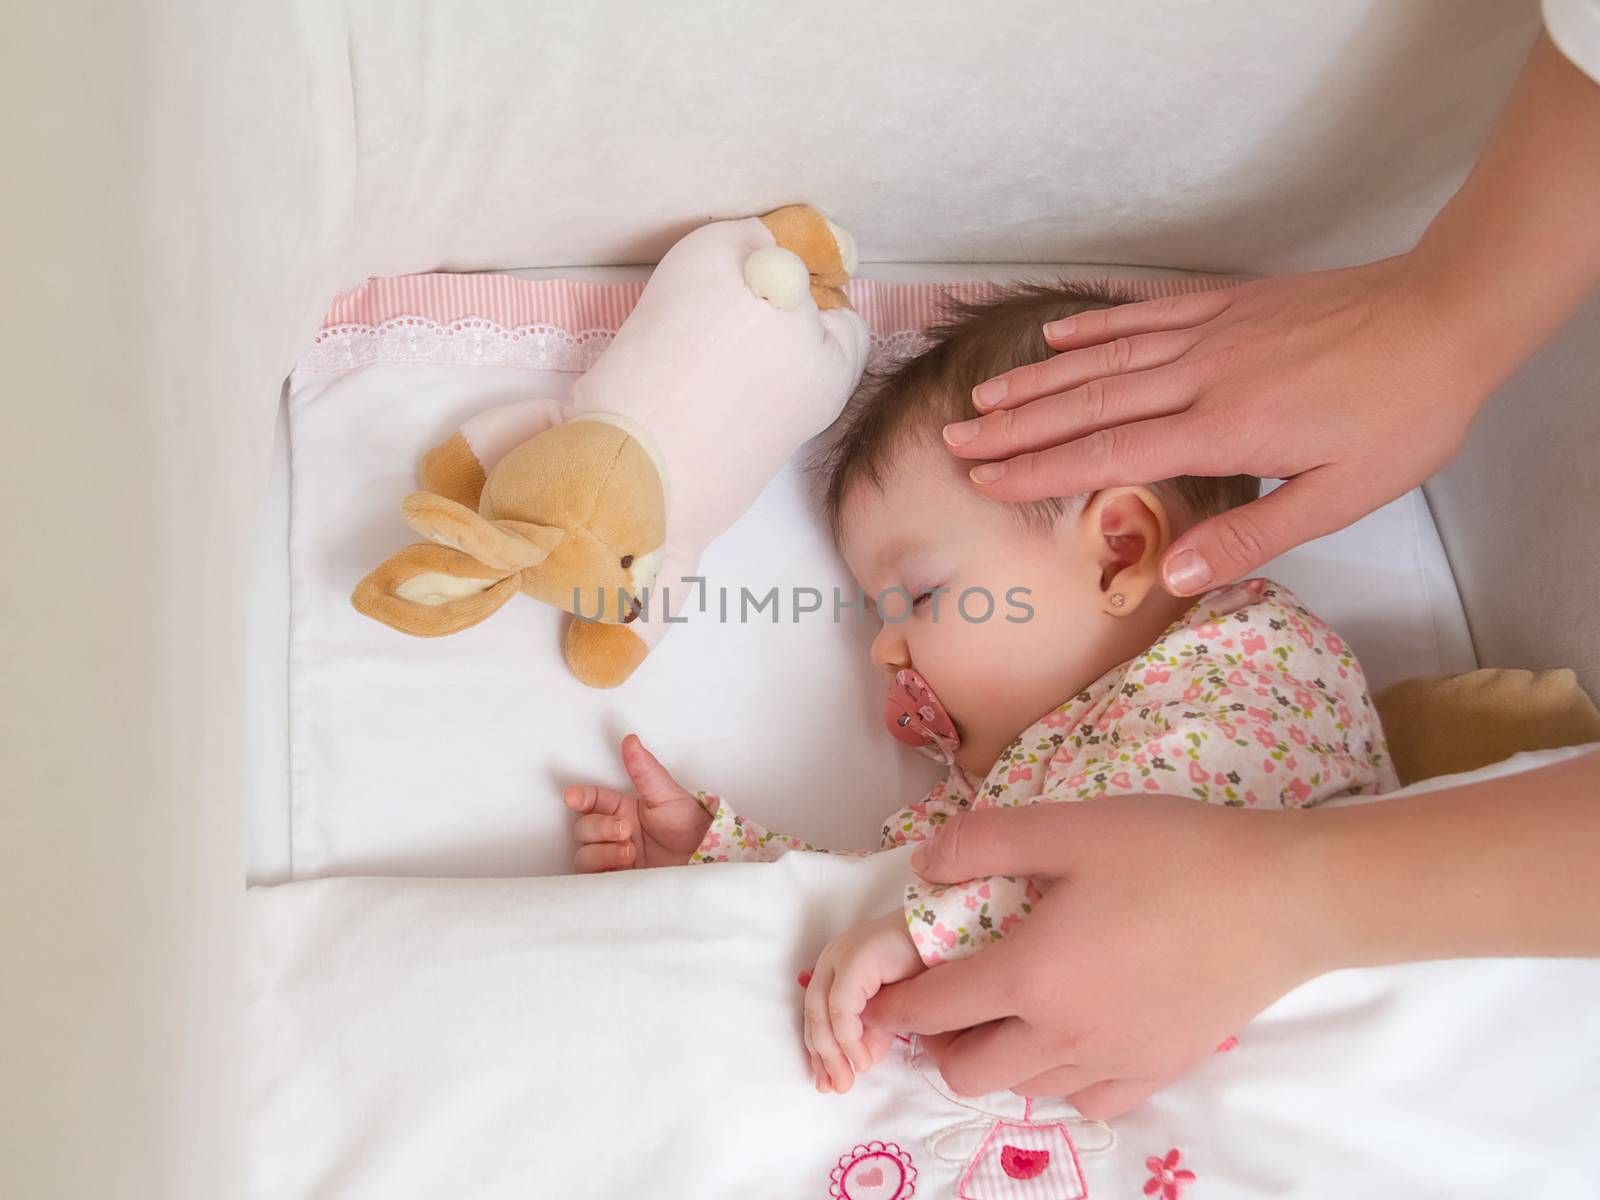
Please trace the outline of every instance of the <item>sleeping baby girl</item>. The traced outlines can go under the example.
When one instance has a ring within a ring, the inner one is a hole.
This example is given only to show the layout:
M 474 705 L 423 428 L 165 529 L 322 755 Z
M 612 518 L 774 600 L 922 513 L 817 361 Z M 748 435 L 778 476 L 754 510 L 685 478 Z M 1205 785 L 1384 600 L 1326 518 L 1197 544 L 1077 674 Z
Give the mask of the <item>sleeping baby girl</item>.
M 997 301 L 957 308 L 923 353 L 866 382 L 847 410 L 822 461 L 827 516 L 846 563 L 883 621 L 870 657 L 888 675 L 887 731 L 944 758 L 949 777 L 884 824 L 883 848 L 924 840 L 958 810 L 1080 800 L 1105 794 L 1164 793 L 1225 805 L 1303 807 L 1343 794 L 1381 792 L 1398 786 L 1360 667 L 1344 642 L 1279 584 L 1252 578 L 1189 600 L 1162 589 L 1157 568 L 1166 547 L 1187 525 L 1256 497 L 1256 479 L 1184 477 L 1033 504 L 1004 505 L 980 496 L 940 440 L 945 424 L 975 415 L 969 396 L 978 382 L 1049 355 L 1041 327 L 1048 321 L 1120 302 L 1102 291 L 1065 286 L 1016 288 Z M 941 888 L 910 879 L 902 907 L 836 938 L 822 953 L 805 989 L 805 1042 L 818 1089 L 842 1091 L 885 1053 L 894 1035 L 862 1023 L 866 1002 L 883 986 L 983 949 L 1025 919 L 1040 893 L 1029 880 L 995 876 Z M 579 871 L 754 860 L 820 848 L 760 828 L 719 796 L 685 791 L 632 735 L 621 748 L 637 797 L 587 785 L 566 789 L 565 804 L 576 812 Z

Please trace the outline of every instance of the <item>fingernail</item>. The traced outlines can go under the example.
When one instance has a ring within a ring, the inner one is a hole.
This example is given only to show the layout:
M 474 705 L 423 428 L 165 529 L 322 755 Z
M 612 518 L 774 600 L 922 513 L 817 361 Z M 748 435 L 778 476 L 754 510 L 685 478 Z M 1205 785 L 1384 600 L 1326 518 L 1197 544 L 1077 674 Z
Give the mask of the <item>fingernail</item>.
M 1075 318 L 1069 317 L 1047 323 L 1043 327 L 1044 336 L 1048 339 L 1058 339 L 1069 335 L 1073 330 L 1076 323 Z
M 1004 475 L 1007 469 L 1005 464 L 996 462 L 981 465 L 969 471 L 969 476 L 975 483 L 987 483 L 995 481 Z
M 621 820 L 615 820 L 611 823 L 610 832 L 613 839 L 619 840 L 626 836 L 626 827 Z
M 1006 400 L 1008 385 L 1007 380 L 996 378 L 979 385 L 973 389 L 972 400 L 975 407 L 981 410 L 999 405 Z
M 946 425 L 943 430 L 943 437 L 949 445 L 961 445 L 969 442 L 975 438 L 980 429 L 980 421 L 976 419 L 972 419 Z
M 1212 570 L 1200 554 L 1192 549 L 1186 549 L 1173 556 L 1164 569 L 1164 579 L 1168 590 L 1178 595 L 1192 594 L 1204 588 L 1212 579 Z
M 926 845 L 919 845 L 913 853 L 910 860 L 912 868 L 919 873 L 927 869 L 931 856 L 929 849 Z

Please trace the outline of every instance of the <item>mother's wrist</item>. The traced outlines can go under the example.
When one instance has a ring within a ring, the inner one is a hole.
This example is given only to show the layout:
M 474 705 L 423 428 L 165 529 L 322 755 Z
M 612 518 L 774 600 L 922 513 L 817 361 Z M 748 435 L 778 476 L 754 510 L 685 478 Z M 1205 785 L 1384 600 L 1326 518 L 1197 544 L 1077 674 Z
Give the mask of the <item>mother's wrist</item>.
M 1473 412 L 1520 365 L 1545 333 L 1532 329 L 1536 314 L 1509 310 L 1504 300 L 1505 290 L 1495 282 L 1496 265 L 1491 255 L 1468 251 L 1456 252 L 1445 243 L 1430 243 L 1426 237 L 1414 250 L 1393 259 L 1395 287 L 1412 315 L 1411 335 L 1421 339 L 1438 359 L 1441 369 L 1457 381 L 1459 401 Z
M 1362 836 L 1362 822 L 1346 819 L 1354 810 L 1315 809 L 1286 812 L 1276 824 L 1284 846 L 1276 856 L 1285 948 L 1283 954 L 1297 984 L 1336 970 L 1373 964 L 1386 958 L 1380 925 L 1374 918 L 1370 885 L 1377 881 L 1363 878 L 1357 844 Z

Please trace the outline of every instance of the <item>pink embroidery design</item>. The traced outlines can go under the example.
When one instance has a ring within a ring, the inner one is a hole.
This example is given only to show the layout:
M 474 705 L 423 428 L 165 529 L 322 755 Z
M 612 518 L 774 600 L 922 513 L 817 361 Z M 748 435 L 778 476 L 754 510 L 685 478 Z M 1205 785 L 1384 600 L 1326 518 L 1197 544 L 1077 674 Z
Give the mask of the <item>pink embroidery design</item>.
M 1173 1147 L 1163 1159 L 1153 1156 L 1147 1158 L 1146 1165 L 1152 1174 L 1143 1187 L 1143 1195 L 1155 1196 L 1159 1193 L 1161 1200 L 1180 1200 L 1181 1190 L 1196 1179 L 1194 1173 L 1186 1169 L 1179 1169 L 1180 1151 Z
M 914 1195 L 917 1174 L 910 1156 L 894 1143 L 873 1141 L 855 1146 L 849 1154 L 842 1155 L 830 1174 L 829 1196 L 834 1200 L 907 1200 Z
M 997 1120 L 977 1150 L 958 1184 L 958 1200 L 1084 1200 L 1088 1195 L 1077 1153 L 1064 1122 L 1035 1123 L 1031 1118 L 1032 1101 L 1028 1102 L 1022 1121 Z

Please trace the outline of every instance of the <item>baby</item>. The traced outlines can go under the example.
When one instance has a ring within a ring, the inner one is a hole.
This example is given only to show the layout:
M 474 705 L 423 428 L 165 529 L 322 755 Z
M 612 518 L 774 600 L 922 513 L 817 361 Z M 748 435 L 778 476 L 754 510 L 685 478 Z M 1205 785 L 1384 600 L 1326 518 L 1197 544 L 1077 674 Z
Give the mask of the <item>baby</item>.
M 1175 598 L 1162 589 L 1157 566 L 1173 538 L 1197 520 L 1256 498 L 1257 479 L 1185 477 L 1030 504 L 1002 505 L 979 495 L 940 438 L 943 425 L 972 416 L 971 389 L 986 378 L 1050 356 L 1041 329 L 1046 322 L 1123 301 L 1099 289 L 1062 285 L 1015 288 L 996 301 L 957 307 L 919 355 L 867 381 L 847 409 L 822 460 L 826 515 L 847 565 L 884 620 L 870 656 L 890 677 L 885 722 L 896 739 L 919 743 L 949 763 L 948 777 L 882 827 L 883 848 L 927 839 L 956 811 L 1149 791 L 1238 806 L 1303 807 L 1343 794 L 1380 792 L 1398 787 L 1360 666 L 1345 643 L 1278 584 L 1254 578 L 1193 598 Z M 843 1091 L 889 1049 L 893 1033 L 863 1025 L 863 1008 L 880 987 L 983 949 L 1024 920 L 1041 893 L 1029 880 L 998 876 L 941 888 L 911 879 L 901 908 L 839 936 L 823 951 L 805 989 L 805 1042 L 818 1089 Z M 630 735 L 621 752 L 638 797 L 591 786 L 567 788 L 564 802 L 577 813 L 578 871 L 765 859 L 818 847 L 762 829 L 715 795 L 688 792 Z

